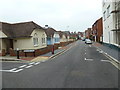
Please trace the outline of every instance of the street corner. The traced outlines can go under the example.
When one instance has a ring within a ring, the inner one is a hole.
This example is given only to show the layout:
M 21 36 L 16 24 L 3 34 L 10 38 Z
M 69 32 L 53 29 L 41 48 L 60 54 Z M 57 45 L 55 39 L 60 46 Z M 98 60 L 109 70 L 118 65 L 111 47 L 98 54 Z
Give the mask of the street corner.
M 34 57 L 31 61 L 30 59 L 30 62 L 36 62 L 40 61 L 42 61 L 40 62 L 45 61 L 49 59 L 49 56 L 39 56 L 35 58 Z

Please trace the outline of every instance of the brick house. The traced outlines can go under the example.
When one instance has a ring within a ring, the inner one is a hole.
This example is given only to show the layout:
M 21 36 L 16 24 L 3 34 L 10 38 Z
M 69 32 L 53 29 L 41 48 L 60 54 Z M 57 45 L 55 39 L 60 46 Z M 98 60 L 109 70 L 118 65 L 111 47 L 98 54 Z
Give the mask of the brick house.
M 96 42 L 102 42 L 103 41 L 102 37 L 103 39 L 103 29 L 102 16 L 100 19 L 96 20 L 96 21 L 92 26 L 92 40 Z

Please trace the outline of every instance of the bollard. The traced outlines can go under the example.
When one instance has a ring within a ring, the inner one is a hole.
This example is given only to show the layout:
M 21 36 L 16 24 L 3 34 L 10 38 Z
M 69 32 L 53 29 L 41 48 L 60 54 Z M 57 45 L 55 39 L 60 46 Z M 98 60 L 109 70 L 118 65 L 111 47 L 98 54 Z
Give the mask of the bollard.
M 19 59 L 19 48 L 17 48 L 17 59 Z
M 54 44 L 52 47 L 52 54 L 54 54 Z

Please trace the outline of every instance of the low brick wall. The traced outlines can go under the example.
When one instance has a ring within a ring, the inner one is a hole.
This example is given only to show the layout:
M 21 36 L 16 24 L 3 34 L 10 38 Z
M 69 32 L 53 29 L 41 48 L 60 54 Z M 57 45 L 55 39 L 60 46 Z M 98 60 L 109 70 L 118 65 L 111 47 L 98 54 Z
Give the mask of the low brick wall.
M 4 50 L 3 48 L 0 54 L 0 56 L 5 56 L 6 54 L 5 48 Z
M 50 47 L 52 46 L 48 46 L 45 48 L 35 50 L 35 52 L 26 52 L 25 54 L 24 50 L 20 50 L 19 52 L 19 56 L 25 56 L 23 57 L 28 56 L 30 57 L 31 55 L 31 57 L 36 56 L 37 56 L 50 52 L 52 48 Z M 16 53 L 18 52 L 14 51 L 16 50 L 10 49 L 10 56 L 16 56 L 17 54 Z M 55 48 L 56 49 L 57 49 L 56 45 Z
M 69 40 L 68 42 L 60 42 L 60 46 L 63 47 L 69 44 L 70 44 Z
M 45 54 L 52 51 L 52 49 L 53 45 L 48 45 L 47 47 L 40 49 L 35 50 L 35 52 L 26 52 L 25 54 L 24 50 L 19 51 L 19 56 L 25 56 L 23 57 L 28 56 L 30 57 L 31 55 L 31 57 L 35 56 L 39 56 L 40 55 Z M 68 42 L 62 42 L 59 44 L 54 44 L 54 50 L 58 49 L 58 47 L 62 47 L 67 45 L 73 42 L 74 41 L 70 41 Z M 17 55 L 17 51 L 16 51 L 11 48 L 10 49 L 10 56 L 16 56 Z
M 11 47 L 9 50 L 10 56 L 16 56 L 16 54 L 15 49 L 14 51 Z

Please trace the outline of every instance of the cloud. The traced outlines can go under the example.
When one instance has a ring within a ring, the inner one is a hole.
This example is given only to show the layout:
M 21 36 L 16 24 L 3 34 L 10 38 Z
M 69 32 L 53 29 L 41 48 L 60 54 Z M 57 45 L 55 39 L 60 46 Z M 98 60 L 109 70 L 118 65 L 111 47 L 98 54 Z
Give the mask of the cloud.
M 84 30 L 91 25 L 94 21 L 102 16 L 102 8 L 101 4 L 102 4 L 101 0 L 2 0 L 0 4 L 0 10 L 2 14 L 0 14 L 0 20 L 3 21 L 12 23 L 28 21 L 32 21 L 32 20 L 39 24 L 43 26 L 46 24 L 48 24 L 53 27 L 59 30 L 68 30 L 67 26 L 69 26 L 69 30 L 73 31 L 76 30 L 76 31 L 81 30 L 83 31 Z

